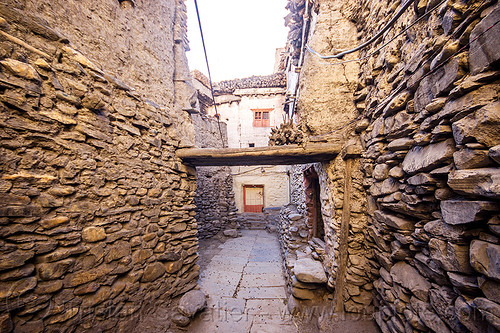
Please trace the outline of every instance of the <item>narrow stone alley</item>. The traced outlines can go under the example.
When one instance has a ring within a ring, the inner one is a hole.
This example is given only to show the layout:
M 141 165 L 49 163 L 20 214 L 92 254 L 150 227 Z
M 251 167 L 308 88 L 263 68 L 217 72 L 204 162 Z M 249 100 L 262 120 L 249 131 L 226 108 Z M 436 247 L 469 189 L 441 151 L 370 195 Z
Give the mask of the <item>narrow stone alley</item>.
M 207 309 L 196 318 L 188 328 L 190 332 L 208 333 L 219 332 L 230 332 L 234 333 L 245 332 L 298 332 L 286 307 L 286 300 L 285 283 L 281 267 L 282 263 L 278 241 L 275 234 L 270 234 L 263 230 L 242 230 L 242 237 L 230 239 L 221 244 L 218 243 L 203 249 L 202 243 L 201 256 L 207 257 L 202 267 L 199 284 L 201 288 L 209 297 L 207 301 Z

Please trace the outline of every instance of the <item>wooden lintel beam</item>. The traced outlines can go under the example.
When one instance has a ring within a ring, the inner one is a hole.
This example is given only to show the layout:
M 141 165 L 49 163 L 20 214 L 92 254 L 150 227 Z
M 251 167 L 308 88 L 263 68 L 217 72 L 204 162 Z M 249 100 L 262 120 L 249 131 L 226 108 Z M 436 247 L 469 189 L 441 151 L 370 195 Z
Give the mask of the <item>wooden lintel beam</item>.
M 262 165 L 290 165 L 329 161 L 334 159 L 340 152 L 342 146 L 338 143 L 311 143 L 305 146 L 292 145 L 244 148 L 186 148 L 177 150 L 177 156 L 183 160 L 183 162 L 196 166 L 239 166 Z

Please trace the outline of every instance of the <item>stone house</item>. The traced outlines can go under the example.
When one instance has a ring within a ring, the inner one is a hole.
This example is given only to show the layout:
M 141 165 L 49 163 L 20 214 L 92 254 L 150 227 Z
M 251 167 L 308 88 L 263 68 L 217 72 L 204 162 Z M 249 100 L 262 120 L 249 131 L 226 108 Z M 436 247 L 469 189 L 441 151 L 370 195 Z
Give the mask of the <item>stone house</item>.
M 285 77 L 283 71 L 267 76 L 254 76 L 248 78 L 217 82 L 214 86 L 216 103 L 220 121 L 227 126 L 227 146 L 231 148 L 252 147 L 263 147 L 268 145 L 271 128 L 277 127 L 285 121 L 286 114 L 283 110 L 283 104 L 285 97 Z M 239 213 L 250 212 L 262 212 L 262 208 L 273 207 L 279 207 L 289 203 L 289 179 L 287 166 L 232 166 L 231 170 L 233 181 L 233 187 L 236 207 Z M 215 107 L 211 106 L 206 109 L 209 116 L 215 117 Z M 281 59 L 277 56 L 277 69 Z
M 251 79 L 220 84 L 221 101 L 228 109 L 252 98 L 261 88 L 263 101 L 242 125 L 265 124 L 264 111 L 285 103 L 289 119 L 296 119 L 301 148 L 321 143 L 337 143 L 342 148 L 332 152 L 330 160 L 290 168 L 290 204 L 281 211 L 280 236 L 291 293 L 290 308 L 307 305 L 307 299 L 317 295 L 332 303 L 318 325 L 327 331 L 329 314 L 348 312 L 373 315 L 382 332 L 494 332 L 500 330 L 500 229 L 499 208 L 500 190 L 500 93 L 500 7 L 497 1 L 409 0 L 405 3 L 373 0 L 289 0 L 286 73 L 269 76 L 254 87 Z M 259 144 L 228 124 L 227 130 L 202 112 L 209 101 L 198 100 L 186 59 L 186 12 L 183 0 L 153 2 L 125 0 L 90 1 L 4 0 L 0 5 L 0 328 L 1 332 L 86 331 L 131 331 L 144 313 L 159 305 L 171 305 L 174 298 L 194 288 L 199 274 L 198 253 L 199 229 L 210 236 L 233 224 L 239 198 L 233 193 L 229 168 L 196 169 L 179 159 L 180 149 L 196 146 L 224 151 L 222 141 Z M 221 193 L 213 196 L 205 188 L 217 188 Z M 313 279 L 306 281 L 303 273 L 314 271 Z M 280 120 L 269 115 L 269 122 Z
M 182 0 L 154 2 L 123 0 L 90 1 L 6 0 L 0 4 L 0 285 L 0 332 L 131 331 L 143 314 L 161 304 L 170 304 L 171 300 L 196 286 L 199 269 L 197 262 L 198 243 L 195 205 L 196 173 L 194 168 L 182 164 L 175 154 L 177 148 L 194 146 L 196 137 L 189 111 L 197 107 L 186 58 L 186 9 Z
M 337 157 L 328 162 L 294 166 L 292 170 L 292 204 L 281 212 L 280 236 L 292 293 L 289 303 L 294 307 L 315 296 L 307 290 L 315 289 L 297 278 L 305 264 L 313 259 L 321 262 L 327 276 L 325 282 L 335 312 L 372 314 L 383 332 L 492 332 L 500 330 L 499 266 L 500 244 L 499 222 L 500 138 L 499 70 L 500 44 L 497 37 L 500 32 L 500 7 L 496 1 L 417 1 L 395 2 L 335 0 L 289 0 L 290 13 L 286 20 L 290 30 L 287 51 L 289 55 L 287 69 L 290 110 L 303 134 L 300 144 L 305 145 L 321 142 L 335 142 L 344 144 Z

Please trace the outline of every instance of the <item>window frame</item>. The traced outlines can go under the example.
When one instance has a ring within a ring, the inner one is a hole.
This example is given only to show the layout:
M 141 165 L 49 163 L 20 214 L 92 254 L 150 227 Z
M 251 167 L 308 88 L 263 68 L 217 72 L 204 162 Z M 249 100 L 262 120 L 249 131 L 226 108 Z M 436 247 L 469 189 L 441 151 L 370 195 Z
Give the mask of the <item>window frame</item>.
M 271 112 L 275 109 L 271 108 L 267 108 L 263 109 L 250 109 L 253 113 L 253 127 L 271 127 Z

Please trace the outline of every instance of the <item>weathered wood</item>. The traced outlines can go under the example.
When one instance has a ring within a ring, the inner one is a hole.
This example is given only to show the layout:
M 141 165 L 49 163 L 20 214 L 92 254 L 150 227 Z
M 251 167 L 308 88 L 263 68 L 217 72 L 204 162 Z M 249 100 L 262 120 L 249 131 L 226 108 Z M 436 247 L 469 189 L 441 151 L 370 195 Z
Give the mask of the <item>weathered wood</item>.
M 196 166 L 238 166 L 261 165 L 290 165 L 329 161 L 335 158 L 339 153 L 341 149 L 341 144 L 337 143 L 313 143 L 306 146 L 293 145 L 245 148 L 186 148 L 177 150 L 177 156 L 183 160 L 183 162 Z
M 339 247 L 339 260 L 335 286 L 334 299 L 335 304 L 334 308 L 336 313 L 345 313 L 344 304 L 344 292 L 348 261 L 348 242 L 351 211 L 352 172 L 353 159 L 347 159 L 345 165 L 344 186 L 344 190 L 340 236 Z

